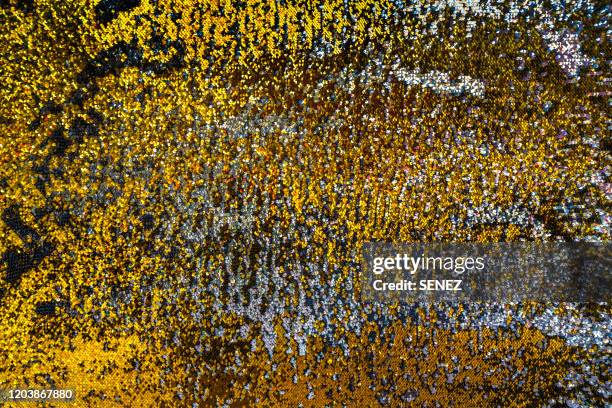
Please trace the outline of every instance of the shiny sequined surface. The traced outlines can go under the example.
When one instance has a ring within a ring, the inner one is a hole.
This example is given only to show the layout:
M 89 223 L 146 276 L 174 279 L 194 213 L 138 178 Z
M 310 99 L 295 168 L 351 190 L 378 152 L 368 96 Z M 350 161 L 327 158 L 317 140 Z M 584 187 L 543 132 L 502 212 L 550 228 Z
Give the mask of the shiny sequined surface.
M 73 407 L 391 406 L 462 407 L 607 406 L 610 402 L 610 308 L 608 304 L 471 302 L 442 304 L 362 302 L 359 285 L 360 251 L 365 242 L 425 242 L 610 241 L 610 5 L 595 1 L 331 1 L 85 0 L 0 0 L 0 389 L 74 389 Z

